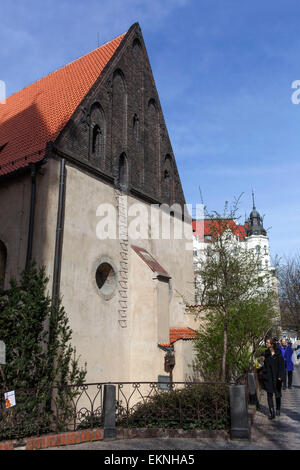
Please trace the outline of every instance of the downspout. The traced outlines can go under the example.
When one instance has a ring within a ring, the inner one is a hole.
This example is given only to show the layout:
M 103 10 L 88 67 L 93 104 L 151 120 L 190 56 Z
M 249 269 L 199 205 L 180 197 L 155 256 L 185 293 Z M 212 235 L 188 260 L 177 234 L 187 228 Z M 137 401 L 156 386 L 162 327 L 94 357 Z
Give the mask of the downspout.
M 55 336 L 57 316 L 57 307 L 59 306 L 61 270 L 63 239 L 65 203 L 65 193 L 66 173 L 65 158 L 61 159 L 60 170 L 59 195 L 57 216 L 56 235 L 55 247 L 52 292 L 52 309 L 49 329 L 48 350 L 50 350 L 50 354 L 48 360 L 48 369 L 50 372 L 50 377 L 52 377 L 55 359 L 51 351 L 55 340 Z M 47 406 L 50 411 L 52 409 L 51 404 L 53 390 L 52 389 L 49 398 L 48 396 Z
M 61 159 L 60 174 L 59 192 L 58 211 L 57 216 L 56 239 L 55 247 L 54 264 L 53 276 L 52 297 L 52 304 L 54 307 L 58 305 L 60 290 L 61 266 L 62 257 L 63 235 L 64 223 L 65 201 L 66 170 L 65 159 Z
M 35 213 L 36 193 L 36 176 L 37 172 L 35 163 L 30 163 L 31 171 L 31 193 L 30 208 L 29 223 L 28 234 L 27 249 L 25 269 L 28 273 L 32 257 L 33 236 L 34 230 Z

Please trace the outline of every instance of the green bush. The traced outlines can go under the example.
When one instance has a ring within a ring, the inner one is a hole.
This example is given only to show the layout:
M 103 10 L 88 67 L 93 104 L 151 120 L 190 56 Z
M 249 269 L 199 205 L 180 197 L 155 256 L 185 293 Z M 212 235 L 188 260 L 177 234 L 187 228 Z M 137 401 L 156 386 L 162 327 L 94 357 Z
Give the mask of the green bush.
M 79 367 L 71 341 L 72 332 L 69 325 L 67 314 L 59 301 L 56 306 L 52 304 L 51 299 L 46 293 L 48 281 L 43 267 L 39 269 L 33 263 L 29 270 L 21 273 L 19 280 L 11 279 L 9 290 L 0 292 L 0 339 L 6 343 L 6 364 L 0 367 L 0 439 L 17 438 L 43 433 L 52 430 L 63 430 L 73 414 L 72 401 L 78 392 L 76 387 L 84 382 L 86 371 Z M 15 390 L 16 406 L 5 410 L 4 397 L 4 392 Z M 53 411 L 53 390 L 55 390 L 55 415 Z
M 219 429 L 225 429 L 229 428 L 229 394 L 228 389 L 218 385 L 210 385 L 200 384 L 181 389 L 165 391 L 157 391 L 154 395 L 149 397 L 142 402 L 137 403 L 129 410 L 125 409 L 120 402 L 117 406 L 117 426 L 137 428 L 138 427 L 152 428 L 156 427 L 184 429 L 206 429 L 210 430 Z

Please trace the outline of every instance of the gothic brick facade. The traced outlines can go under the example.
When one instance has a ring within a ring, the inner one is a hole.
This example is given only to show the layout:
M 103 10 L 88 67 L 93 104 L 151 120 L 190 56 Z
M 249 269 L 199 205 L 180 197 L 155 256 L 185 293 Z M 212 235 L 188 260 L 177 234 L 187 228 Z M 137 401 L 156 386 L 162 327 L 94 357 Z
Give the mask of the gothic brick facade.
M 139 25 L 134 24 L 123 39 L 119 48 L 107 65 L 96 82 L 57 139 L 55 143 L 60 150 L 69 154 L 79 161 L 84 161 L 87 165 L 100 171 L 103 175 L 104 179 L 122 187 L 124 191 L 153 202 L 171 204 L 176 203 L 183 205 L 185 201 L 172 148 L 165 123 L 149 61 Z

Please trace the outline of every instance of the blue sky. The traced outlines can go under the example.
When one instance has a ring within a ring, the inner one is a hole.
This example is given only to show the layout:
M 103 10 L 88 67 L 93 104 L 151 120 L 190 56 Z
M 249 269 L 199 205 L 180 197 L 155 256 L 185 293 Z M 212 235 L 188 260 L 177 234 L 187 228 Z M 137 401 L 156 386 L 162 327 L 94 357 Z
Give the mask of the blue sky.
M 251 190 L 255 190 L 257 208 L 265 218 L 265 228 L 269 228 L 271 254 L 283 256 L 297 253 L 300 241 L 300 187 L 299 183 L 300 165 L 300 106 L 292 103 L 292 82 L 300 79 L 299 59 L 300 41 L 300 2 L 296 0 L 128 0 L 43 0 L 2 0 L 0 7 L 1 26 L 0 31 L 0 80 L 5 81 L 9 95 L 97 47 L 98 35 L 101 44 L 128 30 L 133 23 L 140 22 L 183 186 L 187 203 L 200 203 L 199 185 L 208 209 L 222 211 L 226 200 L 231 201 L 244 192 L 240 204 L 241 223 L 252 208 Z

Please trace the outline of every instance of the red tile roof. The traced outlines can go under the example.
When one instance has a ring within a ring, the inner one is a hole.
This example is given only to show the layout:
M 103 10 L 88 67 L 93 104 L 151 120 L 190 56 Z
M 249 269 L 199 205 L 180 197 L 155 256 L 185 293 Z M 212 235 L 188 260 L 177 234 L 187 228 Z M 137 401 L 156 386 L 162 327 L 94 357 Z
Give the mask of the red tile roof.
M 156 260 L 146 249 L 133 245 L 131 245 L 132 248 L 140 257 L 150 268 L 153 272 L 164 275 L 165 276 L 169 278 L 170 278 L 169 274 L 167 272 Z
M 197 236 L 204 239 L 205 236 L 211 236 L 216 230 L 221 232 L 223 230 L 224 232 L 224 225 L 230 228 L 236 236 L 239 236 L 240 241 L 244 240 L 246 236 L 246 225 L 238 225 L 231 219 L 214 220 L 208 219 L 202 220 L 193 220 L 192 222 L 193 232 L 194 236 Z
M 118 48 L 126 33 L 120 36 L 25 88 L 7 98 L 5 104 L 0 104 L 0 147 L 5 146 L 0 152 L 0 175 L 6 174 L 28 165 L 29 162 L 35 162 L 41 159 L 42 155 L 38 155 L 38 151 L 43 152 L 48 141 L 54 141 L 67 123 L 78 106 L 97 79 L 106 65 Z
M 172 344 L 181 339 L 185 340 L 189 340 L 193 339 L 197 337 L 197 335 L 196 331 L 190 328 L 186 327 L 172 327 L 174 328 L 170 328 L 170 343 L 166 344 L 161 344 L 161 346 L 168 347 L 170 347 Z

